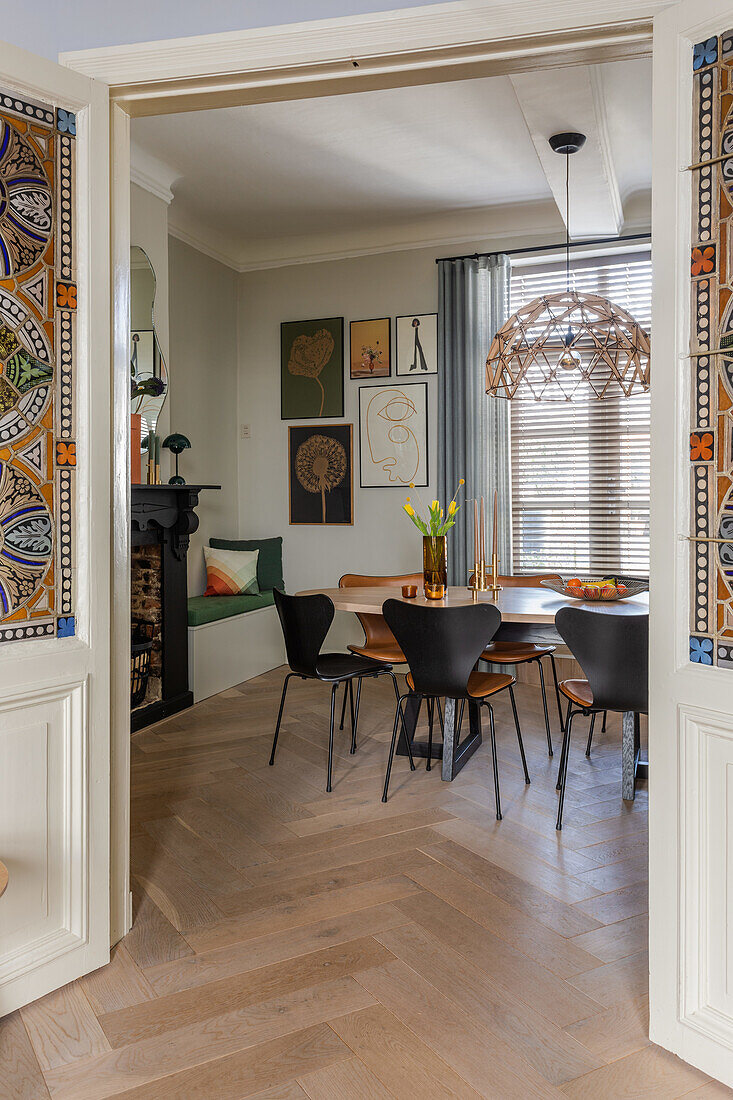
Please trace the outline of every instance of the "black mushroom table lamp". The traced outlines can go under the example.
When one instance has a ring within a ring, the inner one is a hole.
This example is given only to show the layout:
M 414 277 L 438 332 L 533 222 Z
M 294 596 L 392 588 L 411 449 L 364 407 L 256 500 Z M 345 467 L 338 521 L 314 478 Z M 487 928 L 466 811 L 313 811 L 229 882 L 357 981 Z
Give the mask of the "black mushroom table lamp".
M 169 484 L 174 485 L 181 485 L 185 484 L 185 479 L 179 475 L 179 455 L 186 449 L 190 449 L 191 445 L 190 440 L 184 435 L 180 433 L 174 433 L 169 435 L 163 440 L 162 447 L 169 449 L 175 456 L 175 475 L 169 478 Z

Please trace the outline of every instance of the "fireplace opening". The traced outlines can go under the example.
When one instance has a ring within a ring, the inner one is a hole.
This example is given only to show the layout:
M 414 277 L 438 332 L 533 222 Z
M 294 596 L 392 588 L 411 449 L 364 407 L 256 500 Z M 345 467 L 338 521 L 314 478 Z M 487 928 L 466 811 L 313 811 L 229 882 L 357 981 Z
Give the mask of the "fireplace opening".
M 163 612 L 162 603 L 162 559 L 160 542 L 150 543 L 132 547 L 131 593 L 131 614 L 134 640 L 145 640 L 151 642 L 147 683 L 144 698 L 135 698 L 133 712 L 163 699 L 162 680 L 163 650 L 162 633 Z

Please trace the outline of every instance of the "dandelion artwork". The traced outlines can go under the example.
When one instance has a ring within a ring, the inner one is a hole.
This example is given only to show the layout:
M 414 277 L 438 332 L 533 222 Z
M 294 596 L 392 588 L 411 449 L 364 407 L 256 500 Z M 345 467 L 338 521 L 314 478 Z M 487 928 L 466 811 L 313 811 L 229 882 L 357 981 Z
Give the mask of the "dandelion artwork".
M 350 322 L 350 379 L 382 378 L 391 376 L 391 329 L 390 318 L 354 321 Z
M 343 416 L 344 385 L 343 372 L 343 318 L 324 319 L 281 323 L 281 420 L 339 417 Z
M 290 524 L 349 525 L 353 522 L 352 445 L 352 424 L 329 427 L 314 425 L 289 427 Z

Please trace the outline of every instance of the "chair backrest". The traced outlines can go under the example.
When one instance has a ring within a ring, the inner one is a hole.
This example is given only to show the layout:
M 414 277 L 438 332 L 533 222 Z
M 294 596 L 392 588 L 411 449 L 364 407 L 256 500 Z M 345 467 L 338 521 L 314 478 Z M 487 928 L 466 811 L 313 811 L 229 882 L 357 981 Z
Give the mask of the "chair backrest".
M 547 580 L 562 582 L 560 575 L 553 573 L 544 573 L 532 575 L 499 575 L 498 580 L 500 585 L 505 588 L 522 587 L 526 587 L 537 588 L 542 587 L 541 582 Z M 474 575 L 472 572 L 469 579 L 469 585 L 474 584 Z
M 383 604 L 383 614 L 409 664 L 416 693 L 457 698 L 465 695 L 469 677 L 487 644 L 491 641 L 500 624 L 501 616 L 497 607 L 489 603 L 449 608 L 410 604 L 391 598 Z
M 335 614 L 334 604 L 326 594 L 317 594 L 300 596 L 288 595 L 278 589 L 274 589 L 272 594 L 283 631 L 288 661 L 291 670 L 301 675 L 310 676 L 317 676 L 317 659 Z
M 339 587 L 343 588 L 358 587 L 399 587 L 410 584 L 422 586 L 424 574 L 420 573 L 394 576 L 379 576 L 352 574 L 346 574 L 339 580 Z M 382 615 L 358 613 L 357 617 L 365 633 L 365 644 L 370 647 L 393 647 L 396 642 L 393 634 L 387 625 Z
M 560 609 L 555 616 L 556 628 L 581 666 L 591 688 L 595 707 L 606 710 L 648 712 L 648 613 L 630 611 L 621 613 L 606 609 L 568 606 Z

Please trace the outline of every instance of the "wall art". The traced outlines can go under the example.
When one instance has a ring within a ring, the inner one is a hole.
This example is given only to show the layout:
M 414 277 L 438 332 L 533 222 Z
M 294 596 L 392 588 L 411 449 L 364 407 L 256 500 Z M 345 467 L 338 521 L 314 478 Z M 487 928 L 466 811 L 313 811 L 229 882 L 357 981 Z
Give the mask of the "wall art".
M 281 324 L 281 420 L 338 417 L 344 416 L 344 322 L 342 317 L 325 319 L 285 322 Z
M 353 506 L 353 427 L 350 423 L 331 426 L 315 425 L 289 427 L 289 480 L 290 524 L 337 525 L 350 525 L 354 523 Z
M 73 567 L 74 484 L 77 460 L 73 372 L 77 299 L 73 205 L 76 121 L 74 112 L 22 99 L 15 94 L 0 94 L 0 643 L 49 636 L 64 638 L 75 634 Z
M 391 373 L 391 322 L 389 318 L 350 321 L 350 375 L 351 380 L 389 377 Z
M 437 313 L 429 314 L 412 314 L 396 317 L 397 375 L 409 375 L 416 377 L 437 373 Z
M 427 383 L 413 383 L 400 386 L 359 387 L 360 487 L 383 487 L 428 486 L 428 404 Z

